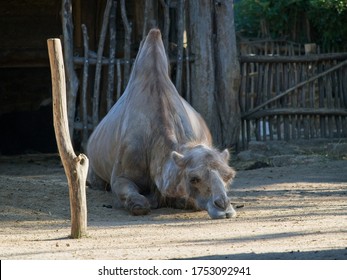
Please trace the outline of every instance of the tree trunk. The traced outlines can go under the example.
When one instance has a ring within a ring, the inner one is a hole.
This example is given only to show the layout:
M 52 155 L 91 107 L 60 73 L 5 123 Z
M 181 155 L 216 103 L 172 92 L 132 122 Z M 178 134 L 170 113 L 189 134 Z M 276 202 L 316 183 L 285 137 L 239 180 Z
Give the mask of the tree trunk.
M 74 152 L 70 136 L 67 113 L 66 94 L 65 74 L 61 44 L 59 39 L 50 39 L 47 41 L 51 68 L 52 84 L 53 106 L 53 112 L 54 128 L 59 152 L 64 168 L 67 177 L 69 189 L 71 216 L 71 238 L 79 238 L 86 234 L 87 224 L 86 189 L 85 188 L 89 162 L 87 157 L 83 154 L 77 156 Z
M 236 145 L 239 139 L 240 125 L 241 120 L 239 102 L 240 68 L 237 51 L 234 20 L 233 1 L 231 0 L 215 0 L 215 22 L 216 44 L 215 53 L 216 85 L 215 98 L 221 126 L 221 145 L 224 147 L 231 147 Z
M 189 6 L 189 35 L 191 51 L 195 58 L 191 68 L 191 75 L 192 105 L 203 117 L 207 123 L 211 131 L 216 146 L 229 148 L 236 145 L 239 137 L 240 123 L 240 110 L 238 100 L 240 77 L 240 68 L 237 53 L 233 9 L 233 0 L 192 0 L 188 2 Z
M 190 47 L 191 51 L 194 56 L 194 61 L 191 66 L 191 102 L 193 107 L 202 115 L 211 131 L 215 144 L 219 145 L 221 141 L 220 136 L 220 124 L 217 117 L 216 106 L 214 98 L 215 86 L 213 44 L 212 14 L 213 10 L 212 2 L 209 0 L 193 0 L 188 1 L 189 17 L 188 16 L 189 24 L 189 33 Z

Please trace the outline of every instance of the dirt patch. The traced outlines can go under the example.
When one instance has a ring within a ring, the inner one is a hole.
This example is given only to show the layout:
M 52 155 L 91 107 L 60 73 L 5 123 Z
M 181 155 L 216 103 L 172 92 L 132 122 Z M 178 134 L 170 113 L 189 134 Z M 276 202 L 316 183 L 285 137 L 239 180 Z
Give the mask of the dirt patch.
M 108 192 L 87 189 L 88 217 L 88 237 L 78 240 L 68 239 L 70 231 L 68 189 L 64 171 L 57 155 L 53 155 L 31 155 L 0 158 L 0 259 L 7 259 L 347 259 L 347 161 L 343 159 L 331 159 L 306 161 L 302 164 L 278 167 L 270 167 L 238 171 L 230 194 L 238 214 L 237 218 L 225 220 L 211 220 L 206 212 L 193 212 L 170 209 L 153 210 L 150 215 L 142 217 L 131 216 L 122 209 L 109 208 L 113 200 Z

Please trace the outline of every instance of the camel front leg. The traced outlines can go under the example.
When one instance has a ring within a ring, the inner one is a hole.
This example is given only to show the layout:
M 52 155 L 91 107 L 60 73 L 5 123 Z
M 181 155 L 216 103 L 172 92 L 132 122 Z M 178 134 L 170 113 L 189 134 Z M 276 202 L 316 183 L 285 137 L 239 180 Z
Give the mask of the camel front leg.
M 139 193 L 139 189 L 135 183 L 128 179 L 124 177 L 120 177 L 114 176 L 111 181 L 111 187 L 112 191 L 116 196 L 120 202 L 122 206 L 128 210 L 131 214 L 136 216 L 139 215 L 147 215 L 150 211 L 150 204 L 146 197 Z

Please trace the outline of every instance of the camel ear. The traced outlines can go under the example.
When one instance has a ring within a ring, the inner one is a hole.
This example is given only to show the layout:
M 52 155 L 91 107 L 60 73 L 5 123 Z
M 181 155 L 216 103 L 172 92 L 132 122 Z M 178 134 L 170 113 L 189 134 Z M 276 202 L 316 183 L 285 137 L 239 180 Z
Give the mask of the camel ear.
M 225 150 L 221 152 L 221 156 L 224 160 L 227 164 L 228 163 L 230 158 L 230 154 L 228 150 L 229 149 L 225 149 Z
M 175 151 L 174 150 L 171 154 L 172 158 L 177 166 L 182 167 L 184 166 L 184 156 L 181 154 Z

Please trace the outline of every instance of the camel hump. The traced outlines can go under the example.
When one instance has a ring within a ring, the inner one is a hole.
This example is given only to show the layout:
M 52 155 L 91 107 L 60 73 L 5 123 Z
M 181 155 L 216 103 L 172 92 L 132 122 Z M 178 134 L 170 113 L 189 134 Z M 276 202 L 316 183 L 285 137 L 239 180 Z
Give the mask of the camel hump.
M 137 79 L 141 78 L 146 80 L 151 77 L 156 78 L 165 76 L 163 77 L 169 78 L 169 65 L 167 57 L 162 39 L 161 33 L 159 29 L 154 28 L 150 30 L 144 41 L 141 42 L 140 50 L 139 51 L 134 64 L 131 79 Z
M 149 38 L 156 40 L 161 40 L 161 33 L 159 29 L 158 28 L 154 28 L 150 30 L 147 36 Z

